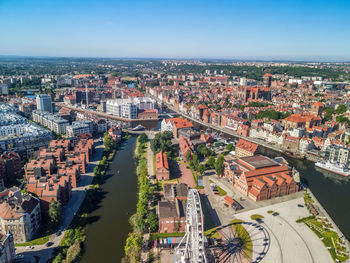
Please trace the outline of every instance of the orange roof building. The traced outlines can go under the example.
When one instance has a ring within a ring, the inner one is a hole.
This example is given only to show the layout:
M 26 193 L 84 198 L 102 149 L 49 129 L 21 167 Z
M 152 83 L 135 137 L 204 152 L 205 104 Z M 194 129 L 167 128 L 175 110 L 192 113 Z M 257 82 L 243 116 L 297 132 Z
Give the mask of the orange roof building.
M 168 162 L 167 155 L 161 151 L 160 152 L 156 154 L 156 176 L 157 180 L 169 180 L 170 178 L 170 172 Z
M 255 156 L 245 157 L 236 160 L 225 161 L 224 169 L 230 169 L 230 173 L 224 171 L 223 176 L 229 176 L 228 180 L 242 193 L 255 201 L 265 200 L 285 195 L 294 193 L 298 191 L 298 186 L 292 177 L 294 172 L 285 165 L 279 163 L 274 160 L 262 155 Z
M 248 141 L 243 139 L 240 139 L 237 143 L 236 145 L 235 154 L 237 158 L 245 157 L 249 156 L 253 156 L 261 153 L 259 145 Z

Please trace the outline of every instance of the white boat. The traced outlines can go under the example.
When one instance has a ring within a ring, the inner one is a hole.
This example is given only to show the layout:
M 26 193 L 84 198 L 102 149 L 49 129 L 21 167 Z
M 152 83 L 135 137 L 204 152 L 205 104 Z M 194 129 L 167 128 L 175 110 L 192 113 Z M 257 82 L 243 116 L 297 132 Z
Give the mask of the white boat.
M 322 161 L 318 161 L 320 162 L 315 163 L 315 166 L 330 172 L 340 175 L 345 176 L 349 176 L 350 174 L 350 170 L 348 169 L 344 166 L 338 163 L 332 163 L 328 161 L 326 162 Z
M 146 128 L 144 126 L 140 125 L 139 125 L 132 129 L 134 131 L 138 131 L 143 130 Z

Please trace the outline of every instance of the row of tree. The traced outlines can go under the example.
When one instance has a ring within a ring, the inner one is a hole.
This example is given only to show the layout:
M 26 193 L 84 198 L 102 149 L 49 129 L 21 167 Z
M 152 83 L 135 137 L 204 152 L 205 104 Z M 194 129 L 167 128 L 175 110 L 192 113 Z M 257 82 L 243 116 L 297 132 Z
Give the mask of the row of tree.
M 126 257 L 124 261 L 133 263 L 140 262 L 140 257 L 142 246 L 142 234 L 146 232 L 156 232 L 158 229 L 158 218 L 156 214 L 154 209 L 149 210 L 149 204 L 152 200 L 154 193 L 154 189 L 151 185 L 148 178 L 148 171 L 147 160 L 140 152 L 144 152 L 147 144 L 148 139 L 146 135 L 139 135 L 138 140 L 139 146 L 138 150 L 139 152 L 137 156 L 139 157 L 138 164 L 136 172 L 138 177 L 138 183 L 139 191 L 137 207 L 135 214 L 131 216 L 129 221 L 133 228 L 133 232 L 129 233 L 128 238 L 127 236 L 126 244 L 124 248 Z

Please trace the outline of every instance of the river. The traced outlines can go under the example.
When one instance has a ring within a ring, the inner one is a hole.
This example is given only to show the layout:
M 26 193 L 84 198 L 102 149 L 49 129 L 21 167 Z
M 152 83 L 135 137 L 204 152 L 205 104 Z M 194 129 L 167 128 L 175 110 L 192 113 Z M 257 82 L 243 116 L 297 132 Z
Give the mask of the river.
M 136 212 L 137 192 L 137 187 L 136 164 L 133 158 L 136 138 L 132 137 L 122 144 L 119 148 L 108 170 L 105 183 L 101 186 L 105 196 L 101 201 L 100 206 L 88 216 L 95 221 L 87 227 L 87 239 L 85 243 L 85 252 L 80 262 L 84 263 L 109 262 L 121 262 L 121 259 L 124 255 L 124 247 L 126 238 L 131 229 L 128 222 L 130 215 Z
M 95 222 L 88 226 L 87 237 L 85 244 L 86 251 L 81 260 L 82 263 L 108 262 L 120 262 L 123 255 L 123 250 L 126 238 L 131 229 L 128 220 L 131 214 L 135 213 L 136 209 L 137 195 L 137 179 L 135 171 L 136 165 L 133 156 L 136 138 L 132 137 L 120 147 L 110 166 L 105 184 L 102 186 L 105 196 L 100 203 L 100 207 L 89 216 L 95 218 Z M 348 240 L 350 239 L 350 224 L 347 222 L 350 217 L 350 209 L 347 208 L 350 201 L 350 178 L 346 178 L 315 169 L 314 163 L 304 160 L 297 160 L 284 156 L 292 167 L 296 168 L 300 173 L 302 180 L 307 183 L 319 201 L 341 230 Z M 262 147 L 262 153 L 270 157 L 280 156 L 282 154 Z M 206 224 L 210 225 L 213 223 L 207 220 Z M 203 209 L 206 210 L 205 204 Z

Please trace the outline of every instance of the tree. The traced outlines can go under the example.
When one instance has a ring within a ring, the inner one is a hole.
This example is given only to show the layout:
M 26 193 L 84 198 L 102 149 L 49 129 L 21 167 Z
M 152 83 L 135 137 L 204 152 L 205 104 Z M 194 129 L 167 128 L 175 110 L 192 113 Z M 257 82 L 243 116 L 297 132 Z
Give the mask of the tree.
M 124 248 L 126 257 L 128 258 L 128 262 L 133 263 L 141 262 L 140 261 L 140 257 L 142 246 L 142 242 L 143 244 L 141 233 L 129 233 L 128 237 L 126 240 L 126 244 Z
M 138 139 L 140 141 L 138 142 L 142 144 L 147 142 L 148 140 L 148 138 L 146 134 L 144 133 L 140 135 Z
M 152 232 L 156 232 L 158 229 L 158 218 L 155 212 L 153 211 L 152 211 L 148 214 L 147 219 L 147 220 L 149 227 L 150 231 Z
M 213 169 L 215 168 L 215 158 L 212 156 L 210 156 L 206 164 L 208 167 L 208 168 Z
M 325 112 L 326 112 L 325 118 L 328 120 L 329 120 L 331 119 L 334 112 L 335 112 L 333 108 L 327 107 L 326 107 L 322 110 Z
M 236 150 L 235 149 L 235 148 L 232 143 L 230 143 L 226 145 L 226 150 L 231 152 L 232 151 Z
M 224 156 L 220 154 L 217 159 L 216 162 L 215 169 L 218 176 L 219 174 L 219 177 L 222 173 L 223 169 Z
M 341 114 L 345 113 L 347 109 L 345 105 L 343 104 L 342 104 L 338 106 L 335 111 L 337 114 Z
M 109 133 L 105 133 L 104 138 L 104 143 L 105 151 L 108 152 L 112 151 L 116 146 L 116 142 L 107 134 Z
M 187 162 L 191 162 L 192 160 L 192 155 L 190 150 L 188 150 L 185 155 L 185 159 Z
M 207 148 L 204 144 L 200 144 L 200 146 L 199 144 L 196 151 L 199 155 L 204 156 L 206 156 L 204 157 L 211 155 L 211 150 Z
M 193 156 L 192 160 L 193 164 L 195 170 L 197 171 L 200 163 L 197 153 L 194 153 Z
M 55 224 L 59 223 L 61 220 L 63 215 L 63 211 L 61 203 L 57 201 L 53 200 L 52 199 L 49 205 L 49 213 L 50 221 Z
M 198 167 L 198 172 L 202 175 L 203 175 L 206 169 L 204 164 L 200 164 Z

